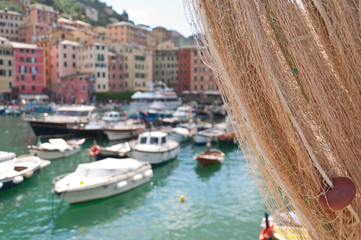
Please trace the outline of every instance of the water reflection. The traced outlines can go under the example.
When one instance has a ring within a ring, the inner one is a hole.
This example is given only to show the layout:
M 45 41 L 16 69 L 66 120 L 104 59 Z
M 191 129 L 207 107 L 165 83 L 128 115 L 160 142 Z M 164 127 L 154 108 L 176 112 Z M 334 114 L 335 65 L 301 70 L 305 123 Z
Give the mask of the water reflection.
M 194 167 L 195 171 L 200 178 L 209 179 L 210 177 L 214 176 L 216 172 L 217 172 L 221 169 L 222 165 L 223 164 L 218 164 L 211 166 L 203 168 L 198 164 L 197 164 L 195 168 Z

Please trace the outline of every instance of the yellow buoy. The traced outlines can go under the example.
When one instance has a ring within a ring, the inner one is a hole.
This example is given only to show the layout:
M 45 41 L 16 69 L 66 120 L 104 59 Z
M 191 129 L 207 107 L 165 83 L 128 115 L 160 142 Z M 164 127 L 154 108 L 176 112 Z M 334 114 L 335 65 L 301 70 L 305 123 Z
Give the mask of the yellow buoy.
M 184 202 L 185 198 L 184 195 L 181 195 L 180 200 L 181 198 L 181 202 Z
M 80 181 L 80 185 L 83 185 L 85 183 L 82 181 Z

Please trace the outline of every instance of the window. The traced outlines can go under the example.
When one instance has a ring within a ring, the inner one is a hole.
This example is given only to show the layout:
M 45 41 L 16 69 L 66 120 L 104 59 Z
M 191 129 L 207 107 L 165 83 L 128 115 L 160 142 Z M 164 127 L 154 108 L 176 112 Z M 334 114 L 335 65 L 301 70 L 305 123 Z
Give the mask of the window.
M 3 65 L 3 59 L 0 59 L 0 65 Z
M 159 139 L 156 137 L 151 137 L 150 140 L 150 144 L 158 145 L 159 143 Z
M 74 61 L 73 63 L 73 68 L 77 67 L 76 66 L 76 63 Z
M 8 70 L 8 76 L 12 76 L 12 71 L 10 70 Z
M 32 91 L 35 91 L 36 89 L 36 87 L 34 86 L 32 86 Z
M 37 68 L 38 67 L 31 67 L 30 70 L 31 74 L 37 74 L 38 73 Z
M 12 61 L 10 60 L 8 60 L 8 66 L 11 66 L 12 65 Z
M 140 140 L 140 144 L 146 144 L 147 138 L 146 137 L 142 137 Z
M 162 137 L 161 140 L 161 144 L 165 144 L 166 142 L 166 137 Z
M 35 81 L 36 78 L 35 75 L 32 75 L 32 81 Z
M 19 73 L 23 74 L 27 72 L 27 70 L 26 66 L 19 66 Z
M 64 62 L 64 67 L 67 67 L 67 62 Z
M 67 56 L 66 53 L 63 54 L 64 58 L 68 57 Z
M 23 75 L 21 75 L 21 80 L 24 81 L 25 80 L 25 76 Z
M 25 86 L 23 84 L 21 87 L 22 90 L 25 90 Z

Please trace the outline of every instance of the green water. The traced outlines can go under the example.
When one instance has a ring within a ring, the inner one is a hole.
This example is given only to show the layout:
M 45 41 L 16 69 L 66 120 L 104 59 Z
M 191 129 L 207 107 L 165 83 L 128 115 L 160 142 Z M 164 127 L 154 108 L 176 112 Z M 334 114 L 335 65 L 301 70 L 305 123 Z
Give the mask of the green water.
M 249 172 L 242 153 L 234 147 L 221 148 L 227 155 L 224 163 L 221 167 L 214 166 L 202 170 L 192 158 L 195 154 L 204 150 L 205 146 L 195 146 L 190 143 L 182 144 L 178 158 L 168 163 L 153 168 L 154 176 L 150 183 L 125 193 L 105 199 L 74 205 L 70 205 L 51 194 L 51 180 L 58 175 L 73 171 L 79 163 L 92 161 L 87 151 L 92 144 L 90 139 L 85 144 L 81 153 L 65 159 L 53 160 L 50 165 L 24 183 L 14 188 L 0 192 L 0 239 L 132 239 L 136 240 L 143 239 L 169 240 L 176 239 L 198 240 L 225 239 L 258 239 L 260 229 L 259 225 L 266 209 L 259 193 Z M 20 118 L 0 115 L 0 151 L 12 151 L 18 154 L 28 153 L 26 147 L 28 138 L 35 139 L 30 127 Z M 109 144 L 104 140 L 97 140 L 100 145 Z M 185 195 L 185 201 L 181 204 L 180 195 Z

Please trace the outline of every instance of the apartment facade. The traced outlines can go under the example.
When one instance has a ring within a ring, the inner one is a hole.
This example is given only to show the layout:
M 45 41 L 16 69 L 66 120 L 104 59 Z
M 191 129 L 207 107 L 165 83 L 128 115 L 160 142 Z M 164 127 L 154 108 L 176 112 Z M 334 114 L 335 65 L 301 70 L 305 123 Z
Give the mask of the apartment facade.
M 124 78 L 124 59 L 122 55 L 109 52 L 108 59 L 109 57 L 109 91 L 114 92 L 123 92 L 125 91 Z
M 77 51 L 77 48 L 81 47 L 79 43 L 66 40 L 61 41 L 61 42 L 50 45 L 50 70 L 51 86 L 51 90 L 53 97 L 57 99 L 61 99 L 61 91 L 60 93 L 61 85 L 61 78 L 66 76 L 73 75 L 77 73 L 77 59 L 76 55 Z
M 8 11 L 7 9 L 3 10 L 0 10 L 0 36 L 6 38 L 10 41 L 19 41 L 18 31 L 18 27 L 23 24 L 24 20 L 24 18 L 22 14 L 17 12 L 12 11 Z
M 179 92 L 190 91 L 191 89 L 191 53 L 197 48 L 193 47 L 190 47 L 186 48 L 180 48 L 178 54 L 178 90 Z
M 109 91 L 109 86 L 108 53 L 108 48 L 105 44 L 99 43 L 94 43 L 92 44 L 88 44 L 78 48 L 77 55 L 78 63 L 77 68 L 79 73 L 85 73 L 94 74 L 95 78 L 94 89 L 95 92 L 105 92 Z
M 28 44 L 15 42 L 11 42 L 14 50 L 14 66 L 15 86 L 18 87 L 18 93 L 31 93 L 33 94 L 42 93 L 45 86 L 44 83 L 44 74 L 43 49 L 34 44 Z
M 176 91 L 178 91 L 178 52 L 178 48 L 171 48 L 167 49 L 159 49 L 155 51 L 154 58 L 154 79 L 153 77 L 154 82 L 157 82 L 161 81 L 165 83 L 168 87 L 172 88 Z
M 203 62 L 201 54 L 195 47 L 190 53 L 191 58 L 190 61 L 190 89 L 193 91 L 199 91 L 203 92 L 208 91 L 217 91 L 218 89 L 212 70 Z
M 60 92 L 61 98 L 64 103 L 71 104 L 82 104 L 87 103 L 91 96 L 93 92 L 94 87 L 93 86 L 95 80 L 94 75 L 87 73 L 75 73 L 75 74 L 64 76 L 60 78 Z
M 27 43 L 34 43 L 38 41 L 41 41 L 47 38 L 47 35 L 52 32 L 52 27 L 45 23 L 32 23 L 28 22 L 23 24 L 19 26 L 18 31 L 18 38 L 20 42 Z
M 39 3 L 35 3 L 30 5 L 28 12 L 29 18 L 29 22 L 32 23 L 44 23 L 48 25 L 52 26 L 57 24 L 58 16 L 59 13 L 53 9 L 53 7 L 45 5 Z
M 109 38 L 119 43 L 134 43 L 139 44 L 145 46 L 147 46 L 147 34 L 149 34 L 149 32 L 147 28 L 143 26 L 136 25 L 132 23 L 128 22 L 118 22 L 107 25 L 107 34 Z
M 0 94 L 6 93 L 10 93 L 11 92 L 14 85 L 14 60 L 13 47 L 11 43 L 6 38 L 0 37 Z

